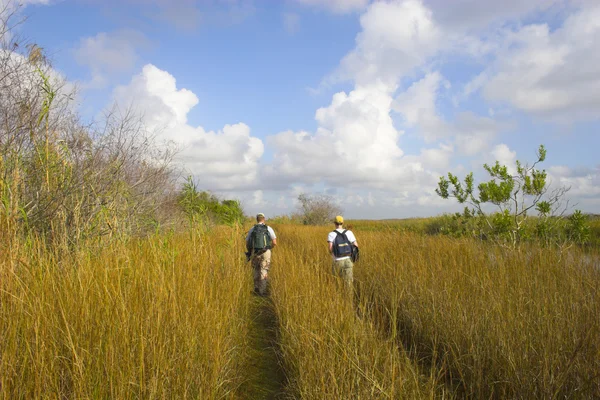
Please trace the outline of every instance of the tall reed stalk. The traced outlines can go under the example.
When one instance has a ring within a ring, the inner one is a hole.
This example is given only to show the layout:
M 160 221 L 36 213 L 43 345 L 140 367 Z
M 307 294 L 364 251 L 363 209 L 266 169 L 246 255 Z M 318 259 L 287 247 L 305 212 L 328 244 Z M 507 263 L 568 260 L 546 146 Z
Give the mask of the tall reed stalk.
M 598 254 L 590 255 L 577 248 L 561 258 L 556 251 L 534 247 L 524 248 L 520 251 L 508 251 L 474 241 L 427 237 L 411 234 L 388 234 L 383 241 L 379 234 L 359 234 L 366 249 L 357 277 L 362 281 L 362 294 L 376 309 L 373 317 L 413 354 L 413 359 L 425 361 L 445 376 L 447 382 L 457 389 L 461 397 L 476 398 L 589 398 L 600 397 L 600 274 Z
M 415 399 L 441 397 L 449 397 L 435 375 L 423 374 L 398 345 L 376 331 L 371 320 L 363 318 L 365 303 L 355 301 L 353 296 L 331 273 L 331 260 L 326 249 L 327 228 L 298 227 L 280 227 L 278 241 L 282 246 L 274 251 L 272 272 L 273 290 L 273 299 L 280 322 L 280 345 L 288 373 L 290 394 L 295 398 L 312 399 L 376 399 Z
M 230 230 L 217 230 L 211 235 L 200 238 L 200 244 L 192 248 L 186 236 L 158 236 L 148 239 L 133 239 L 124 244 L 116 242 L 99 252 L 85 251 L 73 255 L 71 259 L 59 258 L 41 240 L 29 239 L 11 253 L 1 252 L 0 261 L 0 391 L 5 398 L 40 398 L 48 396 L 62 398 L 237 398 L 236 391 L 243 379 L 243 344 L 248 324 L 249 277 L 236 254 L 239 240 Z

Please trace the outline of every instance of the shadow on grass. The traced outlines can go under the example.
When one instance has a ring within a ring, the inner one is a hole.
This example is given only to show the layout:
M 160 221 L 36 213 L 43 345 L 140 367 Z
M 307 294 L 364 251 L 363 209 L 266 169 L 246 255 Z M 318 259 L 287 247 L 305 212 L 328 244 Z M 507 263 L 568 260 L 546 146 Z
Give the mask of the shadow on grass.
M 395 341 L 399 350 L 405 353 L 419 368 L 424 375 L 433 376 L 453 397 L 468 399 L 547 398 L 599 398 L 600 388 L 596 382 L 600 374 L 579 379 L 576 375 L 570 374 L 569 366 L 574 362 L 576 355 L 596 352 L 592 339 L 591 331 L 585 336 L 579 338 L 578 344 L 571 356 L 571 360 L 554 384 L 545 386 L 532 384 L 526 377 L 532 376 L 532 371 L 522 371 L 523 380 L 517 381 L 503 379 L 502 372 L 498 373 L 493 361 L 477 363 L 467 358 L 471 354 L 462 354 L 450 342 L 438 341 L 424 333 L 422 329 L 414 325 L 410 317 L 403 314 L 400 305 L 387 304 L 366 291 L 361 291 L 360 283 L 356 288 L 354 302 L 357 314 L 360 318 L 367 319 L 387 338 Z M 462 369 L 457 365 L 461 363 L 465 366 Z
M 294 397 L 285 391 L 287 381 L 283 366 L 283 361 L 280 356 L 278 339 L 279 335 L 279 325 L 272 300 L 267 297 L 253 297 L 251 306 L 253 318 L 249 327 L 248 343 L 249 353 L 247 357 L 245 372 L 247 379 L 240 387 L 238 391 L 238 398 L 251 400 L 289 399 Z
M 443 355 L 448 351 L 443 344 L 435 343 L 415 329 L 409 319 L 405 319 L 400 315 L 396 317 L 395 324 L 391 319 L 385 305 L 378 303 L 361 288 L 361 281 L 355 281 L 353 301 L 357 317 L 362 319 L 371 321 L 374 327 L 383 337 L 394 340 L 399 351 L 405 353 L 419 369 L 424 376 L 435 376 L 437 381 L 443 386 L 443 391 L 457 398 L 472 398 L 459 374 L 446 366 Z

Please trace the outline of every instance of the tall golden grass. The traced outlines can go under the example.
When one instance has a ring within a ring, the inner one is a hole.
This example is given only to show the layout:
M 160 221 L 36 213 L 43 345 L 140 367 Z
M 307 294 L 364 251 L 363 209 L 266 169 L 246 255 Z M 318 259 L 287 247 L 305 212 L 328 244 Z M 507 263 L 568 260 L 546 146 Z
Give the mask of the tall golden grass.
M 236 390 L 243 379 L 245 337 L 248 329 L 250 277 L 242 266 L 237 250 L 241 245 L 238 233 L 227 229 L 199 237 L 165 235 L 126 243 L 113 243 L 98 252 L 83 251 L 67 259 L 58 259 L 37 240 L 16 244 L 0 253 L 0 392 L 4 398 L 145 398 L 237 398 Z
M 361 246 L 361 260 L 355 265 L 355 293 L 348 292 L 332 274 L 326 242 L 327 228 L 275 224 L 279 245 L 273 252 L 270 299 L 251 298 L 251 268 L 242 260 L 244 229 L 220 227 L 204 232 L 156 235 L 148 238 L 117 241 L 69 253 L 54 251 L 38 239 L 3 238 L 0 265 L 0 388 L 2 398 L 273 398 L 334 399 L 381 398 L 600 398 L 600 272 L 597 253 L 573 248 L 561 257 L 554 250 L 531 247 L 512 252 L 470 240 L 426 236 L 393 227 L 389 221 L 377 232 L 377 223 L 356 224 L 355 233 Z
M 397 234 L 357 233 L 363 244 L 363 259 L 357 268 L 361 293 L 373 306 L 373 318 L 412 353 L 414 359 L 424 361 L 446 377 L 446 381 L 460 397 L 477 398 L 584 398 L 600 397 L 600 265 L 598 254 L 588 254 L 577 248 L 561 255 L 554 250 L 531 247 L 512 252 L 468 240 L 432 238 L 411 234 Z
M 327 228 L 295 226 L 278 229 L 280 247 L 274 251 L 272 273 L 272 297 L 280 323 L 280 348 L 288 375 L 288 393 L 295 398 L 312 399 L 433 398 L 446 395 L 444 387 L 439 387 L 437 374 L 423 374 L 399 347 L 375 329 L 373 322 L 359 316 L 364 313 L 365 303 L 354 301 L 353 295 L 331 275 L 331 260 L 326 249 Z

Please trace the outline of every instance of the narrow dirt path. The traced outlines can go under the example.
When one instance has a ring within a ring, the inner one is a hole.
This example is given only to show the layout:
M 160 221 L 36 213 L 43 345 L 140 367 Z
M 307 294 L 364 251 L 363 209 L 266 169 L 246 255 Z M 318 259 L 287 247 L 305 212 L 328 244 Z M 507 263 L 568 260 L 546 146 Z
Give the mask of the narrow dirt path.
M 270 298 L 253 297 L 251 306 L 253 318 L 251 322 L 248 346 L 250 350 L 249 359 L 245 373 L 247 379 L 239 390 L 239 398 L 256 400 L 285 399 L 285 389 L 286 379 L 278 353 L 278 323 L 273 304 Z

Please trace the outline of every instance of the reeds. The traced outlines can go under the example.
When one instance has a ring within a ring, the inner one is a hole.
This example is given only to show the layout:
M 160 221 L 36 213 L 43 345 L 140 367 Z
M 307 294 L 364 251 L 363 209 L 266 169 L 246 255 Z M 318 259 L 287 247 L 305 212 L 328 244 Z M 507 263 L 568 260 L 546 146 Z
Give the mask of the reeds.
M 358 223 L 355 232 L 361 247 L 361 259 L 355 266 L 355 292 L 348 291 L 331 272 L 331 260 L 327 252 L 326 227 L 275 226 L 279 245 L 273 252 L 270 299 L 251 299 L 251 269 L 243 261 L 243 230 L 222 227 L 182 234 L 159 234 L 146 238 L 108 241 L 104 247 L 90 246 L 69 253 L 51 248 L 42 240 L 3 236 L 0 264 L 0 392 L 3 398 L 248 398 L 255 395 L 310 399 L 438 398 L 600 398 L 600 271 L 597 252 L 572 248 L 567 253 L 530 246 L 513 252 L 473 240 L 426 236 L 386 226 L 379 232 L 373 222 L 365 232 Z
M 280 347 L 288 374 L 288 393 L 295 398 L 318 399 L 431 398 L 444 395 L 444 389 L 438 387 L 437 376 L 423 375 L 397 344 L 387 339 L 374 328 L 372 321 L 360 316 L 364 311 L 364 304 L 355 301 L 353 294 L 331 275 L 331 259 L 328 254 L 326 240 L 327 230 L 322 228 L 297 227 L 280 229 L 278 241 L 281 245 L 273 254 L 273 299 L 280 322 Z
M 388 235 L 366 234 L 360 236 L 366 248 L 358 273 L 363 294 L 373 306 L 373 318 L 413 354 L 413 358 L 444 374 L 447 383 L 463 398 L 588 398 L 600 396 L 600 297 L 600 266 L 598 255 L 587 255 L 578 248 L 563 256 L 554 250 L 531 247 L 512 252 L 469 240 L 430 238 L 410 234 Z
M 186 236 L 163 236 L 131 241 L 126 244 L 115 243 L 96 253 L 84 252 L 60 263 L 38 240 L 12 254 L 3 253 L 0 268 L 0 384 L 0 393 L 6 398 L 211 398 L 233 398 L 243 376 L 239 372 L 243 368 L 242 345 L 248 321 L 249 276 L 245 273 L 235 249 L 239 243 L 232 232 L 228 230 L 199 238 L 194 249 Z

